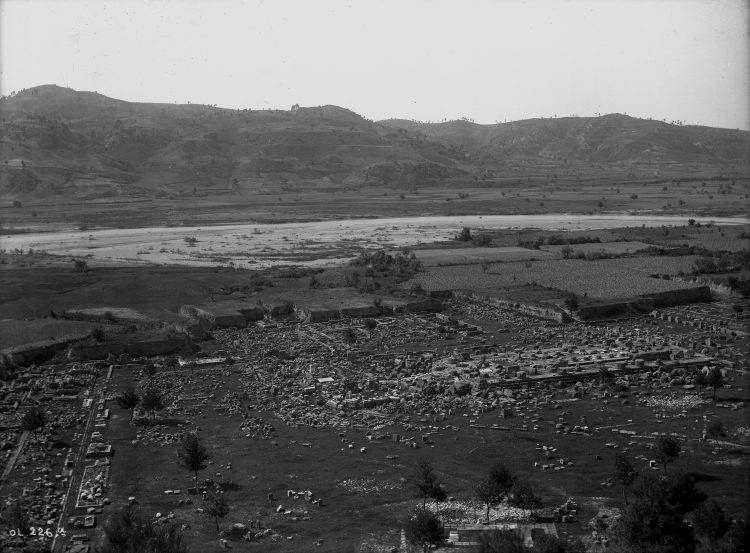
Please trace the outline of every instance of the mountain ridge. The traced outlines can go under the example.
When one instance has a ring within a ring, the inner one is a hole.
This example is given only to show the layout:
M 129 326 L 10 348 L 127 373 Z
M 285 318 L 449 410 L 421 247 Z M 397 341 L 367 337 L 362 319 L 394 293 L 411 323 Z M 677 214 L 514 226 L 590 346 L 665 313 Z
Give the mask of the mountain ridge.
M 43 84 L 0 99 L 0 194 L 17 196 L 89 198 L 124 196 L 165 198 L 241 190 L 248 193 L 261 193 L 280 188 L 327 190 L 375 186 L 413 188 L 423 183 L 461 184 L 511 175 L 511 167 L 526 164 L 546 166 L 553 160 L 567 165 L 593 163 L 616 166 L 641 164 L 656 167 L 677 163 L 702 163 L 719 167 L 748 163 L 750 132 L 698 126 L 681 126 L 616 114 L 594 117 L 540 118 L 485 125 L 462 120 L 426 124 L 400 119 L 371 121 L 348 109 L 332 105 L 275 110 L 230 109 L 207 105 L 128 102 L 99 94 Z

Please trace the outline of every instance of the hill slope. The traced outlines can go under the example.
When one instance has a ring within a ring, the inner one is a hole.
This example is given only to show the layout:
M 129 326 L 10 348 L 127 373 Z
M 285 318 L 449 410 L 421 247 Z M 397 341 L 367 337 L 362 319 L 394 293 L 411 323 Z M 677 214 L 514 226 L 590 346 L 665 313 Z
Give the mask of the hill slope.
M 553 160 L 618 164 L 690 162 L 721 166 L 748 162 L 750 132 L 702 127 L 685 127 L 617 115 L 589 118 L 536 119 L 493 125 L 479 125 L 465 121 L 423 124 L 402 120 L 371 122 L 348 110 L 334 106 L 280 110 L 233 110 L 201 105 L 132 103 L 46 84 L 0 100 L 0 191 L 6 198 L 31 196 L 41 201 L 67 199 L 82 201 L 106 198 L 168 198 L 273 192 L 280 189 L 328 191 L 365 186 L 407 188 L 426 183 L 449 185 L 505 176 L 513 161 L 543 165 Z
M 700 162 L 704 163 L 747 162 L 750 155 L 750 132 L 698 126 L 678 126 L 659 121 L 639 119 L 619 114 L 611 114 L 598 117 L 573 117 L 549 119 L 533 119 L 493 125 L 481 125 L 463 120 L 429 124 L 400 120 L 380 121 L 383 125 L 418 132 L 429 138 L 461 148 L 476 155 L 494 157 L 498 159 L 521 157 L 565 158 L 601 162 Z

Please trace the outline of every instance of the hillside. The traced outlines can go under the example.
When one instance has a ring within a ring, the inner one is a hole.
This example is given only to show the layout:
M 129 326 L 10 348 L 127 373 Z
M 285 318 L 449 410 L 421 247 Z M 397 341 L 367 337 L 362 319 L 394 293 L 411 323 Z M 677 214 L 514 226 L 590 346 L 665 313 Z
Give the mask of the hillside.
M 5 202 L 30 199 L 38 203 L 66 201 L 78 202 L 141 199 L 213 198 L 236 195 L 249 199 L 260 194 L 354 191 L 367 187 L 376 193 L 379 187 L 415 191 L 422 186 L 441 186 L 453 191 L 464 186 L 493 186 L 509 182 L 537 184 L 556 180 L 558 174 L 576 181 L 659 175 L 659 168 L 688 163 L 668 176 L 693 174 L 697 163 L 710 167 L 707 174 L 744 175 L 750 149 L 750 132 L 676 125 L 618 115 L 589 118 L 534 119 L 495 125 L 479 125 L 466 121 L 426 124 L 400 120 L 373 122 L 339 106 L 306 107 L 283 110 L 232 110 L 203 105 L 148 104 L 121 101 L 92 92 L 82 92 L 45 84 L 0 100 L 0 196 Z M 629 168 L 640 164 L 647 168 L 638 175 Z
M 459 155 L 452 148 L 430 140 L 413 140 L 382 125 L 375 124 L 346 109 L 330 106 L 277 111 L 234 110 L 198 105 L 144 104 L 115 100 L 93 92 L 79 92 L 47 84 L 0 100 L 0 122 L 2 133 L 0 191 L 18 194 L 57 195 L 80 198 L 111 196 L 149 196 L 166 197 L 239 191 L 258 192 L 286 184 L 301 188 L 335 188 L 368 182 L 406 185 L 417 176 L 431 179 L 465 175 Z
M 420 133 L 428 138 L 458 147 L 477 156 L 501 159 L 522 157 L 561 158 L 609 163 L 688 162 L 716 163 L 737 162 L 747 163 L 750 155 L 750 132 L 699 126 L 678 126 L 659 121 L 639 119 L 619 114 L 611 114 L 598 117 L 571 117 L 548 119 L 532 119 L 492 125 L 482 125 L 463 120 L 440 123 L 419 123 L 400 119 L 380 121 L 384 125 Z

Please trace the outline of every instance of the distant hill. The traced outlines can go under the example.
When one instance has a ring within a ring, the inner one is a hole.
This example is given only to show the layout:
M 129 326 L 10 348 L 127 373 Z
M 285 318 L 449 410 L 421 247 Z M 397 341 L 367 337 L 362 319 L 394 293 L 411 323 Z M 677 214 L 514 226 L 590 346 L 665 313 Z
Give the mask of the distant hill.
M 431 139 L 459 147 L 480 157 L 511 158 L 524 156 L 550 158 L 563 158 L 601 162 L 682 162 L 723 163 L 729 161 L 747 162 L 750 155 L 750 132 L 699 126 L 678 126 L 659 121 L 639 119 L 619 114 L 611 114 L 598 117 L 571 117 L 548 119 L 532 119 L 492 125 L 482 125 L 463 120 L 440 123 L 418 123 L 400 119 L 380 121 L 383 125 L 418 132 Z
M 7 196 L 86 200 L 111 197 L 176 197 L 240 192 L 261 193 L 277 188 L 328 191 L 352 187 L 385 185 L 405 188 L 426 182 L 468 182 L 480 175 L 502 176 L 504 164 L 514 159 L 533 160 L 563 159 L 606 163 L 671 162 L 694 161 L 706 163 L 748 162 L 749 132 L 701 127 L 685 127 L 615 115 L 592 118 L 537 119 L 494 125 L 480 125 L 462 121 L 426 125 L 403 120 L 373 122 L 337 106 L 297 107 L 287 110 L 232 110 L 203 105 L 148 104 L 121 101 L 92 92 L 83 92 L 45 84 L 0 100 L 0 194 Z

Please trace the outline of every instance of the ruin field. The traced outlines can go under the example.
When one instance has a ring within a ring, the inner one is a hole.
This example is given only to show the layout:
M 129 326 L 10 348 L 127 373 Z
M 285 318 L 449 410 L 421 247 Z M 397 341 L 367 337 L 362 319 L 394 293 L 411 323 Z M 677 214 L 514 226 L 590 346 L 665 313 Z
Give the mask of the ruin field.
M 325 225 L 328 238 L 304 246 L 330 250 L 332 266 L 307 264 L 313 252 L 299 253 L 304 232 L 278 228 L 248 240 L 271 240 L 290 264 L 282 267 L 246 269 L 215 258 L 200 266 L 148 264 L 18 248 L 0 253 L 0 306 L 3 360 L 0 389 L 0 494 L 15 501 L 35 526 L 50 530 L 51 537 L 0 534 L 0 547 L 82 553 L 103 541 L 107 520 L 129 503 L 156 526 L 178 530 L 190 553 L 232 548 L 241 551 L 403 551 L 401 528 L 420 501 L 413 486 L 414 467 L 421 459 L 430 463 L 446 494 L 445 501 L 427 503 L 438 514 L 457 548 L 463 546 L 459 527 L 480 525 L 485 515 L 475 491 L 495 462 L 503 462 L 515 477 L 529 481 L 542 504 L 532 514 L 507 497 L 490 509 L 493 524 L 542 525 L 549 533 L 581 538 L 590 550 L 600 549 L 611 534 L 592 535 L 592 519 L 627 508 L 613 470 L 616 454 L 625 454 L 640 477 L 685 474 L 732 519 L 746 517 L 750 487 L 750 377 L 747 370 L 750 306 L 739 285 L 748 275 L 744 251 L 707 248 L 717 236 L 739 241 L 748 225 L 683 224 L 561 231 L 556 227 L 524 229 L 472 227 L 472 240 L 456 240 L 463 227 L 363 222 L 379 229 L 373 238 Z M 179 465 L 177 453 L 187 434 L 194 434 L 211 458 L 197 474 Z M 234 229 L 232 237 L 199 235 L 196 248 L 235 247 L 243 233 Z M 669 436 L 682 448 L 673 462 L 659 464 L 656 444 Z M 214 493 L 227 500 L 228 512 L 217 520 L 207 515 Z M 28 415 L 42 410 L 44 423 L 29 428 Z M 709 423 L 720 420 L 724 431 L 709 436 Z M 700 248 L 683 243 L 707 237 Z M 698 271 L 712 263 L 716 272 Z
M 221 488 L 231 510 L 218 525 L 236 550 L 331 551 L 400 546 L 400 524 L 418 501 L 409 483 L 415 462 L 426 458 L 434 467 L 450 499 L 438 507 L 448 525 L 480 521 L 483 511 L 472 492 L 491 464 L 501 459 L 515 475 L 529 479 L 543 502 L 539 514 L 555 521 L 554 509 L 572 497 L 582 508 L 573 519 L 557 524 L 557 533 L 590 538 L 589 522 L 599 511 L 621 505 L 623 489 L 611 480 L 615 453 L 626 453 L 640 474 L 652 473 L 653 446 L 658 436 L 676 436 L 683 451 L 667 472 L 690 471 L 701 489 L 733 516 L 740 517 L 747 507 L 750 430 L 747 425 L 750 378 L 744 370 L 747 342 L 708 323 L 722 320 L 739 331 L 727 302 L 666 310 L 662 316 L 623 320 L 615 324 L 553 323 L 480 302 L 446 299 L 442 313 L 406 313 L 375 317 L 375 326 L 344 318 L 316 324 L 283 317 L 245 328 L 216 329 L 200 354 L 173 365 L 173 356 L 66 364 L 57 362 L 25 371 L 6 392 L 6 401 L 29 385 L 34 397 L 56 398 L 60 384 L 80 398 L 71 402 L 49 401 L 52 426 L 30 436 L 2 492 L 18 496 L 24 487 L 35 517 L 44 517 L 42 493 L 65 500 L 66 487 L 50 480 L 60 473 L 76 491 L 66 505 L 60 547 L 75 533 L 95 542 L 103 536 L 102 524 L 114 507 L 133 501 L 150 517 L 180 526 L 190 552 L 212 551 L 220 543 L 214 520 L 205 515 L 201 489 Z M 197 481 L 175 461 L 181 437 L 192 431 L 205 443 L 212 459 Z M 131 386 L 163 390 L 165 406 L 153 415 L 138 407 L 133 414 L 114 400 Z M 691 387 L 692 373 L 705 367 L 722 366 L 728 383 L 716 393 Z M 79 447 L 92 451 L 92 444 L 106 445 L 112 453 L 65 467 Z M 703 439 L 704 417 L 721 419 L 727 432 L 718 442 Z M 528 521 L 528 514 L 503 503 L 491 515 L 499 520 Z M 76 527 L 72 517 L 85 515 L 85 505 L 93 505 L 94 527 Z M 89 411 L 79 400 L 84 391 L 102 406 Z M 94 466 L 104 477 L 91 484 L 83 465 Z M 698 331 L 688 323 L 705 312 L 706 327 Z M 5 426 L 15 420 L 12 411 L 1 414 Z M 612 380 L 601 378 L 602 366 L 612 372 Z M 155 376 L 146 374 L 148 364 L 156 365 Z

